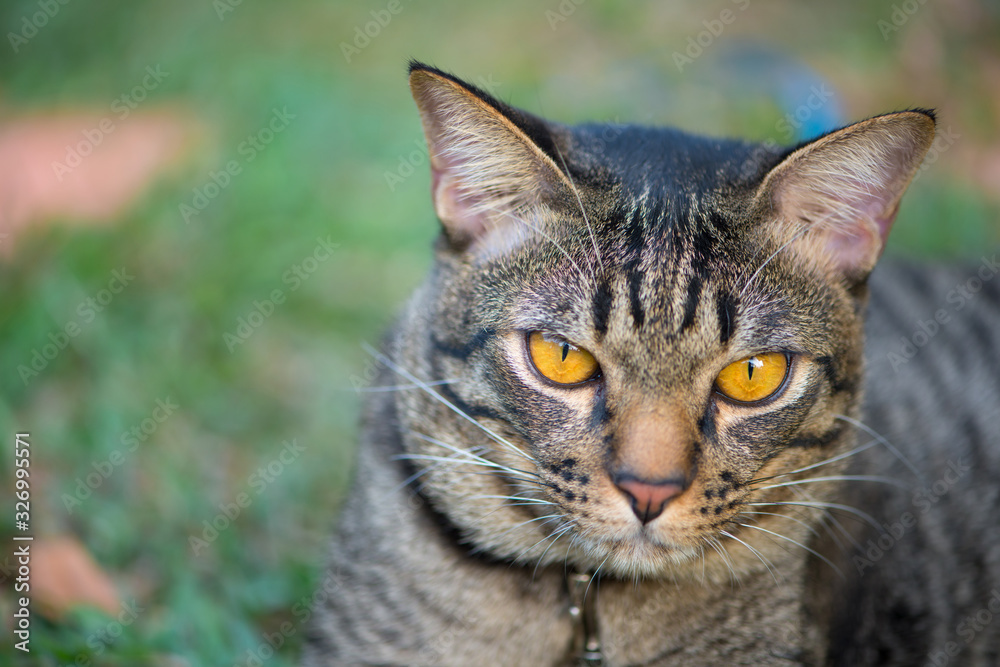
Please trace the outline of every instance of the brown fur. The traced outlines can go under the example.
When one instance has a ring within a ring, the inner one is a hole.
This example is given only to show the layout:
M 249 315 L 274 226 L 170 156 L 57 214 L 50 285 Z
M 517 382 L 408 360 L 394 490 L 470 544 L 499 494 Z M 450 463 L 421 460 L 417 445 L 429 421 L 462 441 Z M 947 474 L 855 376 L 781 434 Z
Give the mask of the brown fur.
M 628 129 L 597 153 L 592 129 L 556 126 L 505 105 L 441 72 L 417 65 L 410 77 L 431 151 L 432 193 L 444 231 L 431 275 L 409 303 L 385 345 L 383 384 L 411 387 L 369 401 L 357 480 L 334 539 L 330 569 L 343 575 L 341 590 L 319 614 L 304 664 L 575 665 L 574 638 L 578 633 L 566 573 L 590 573 L 605 665 L 823 664 L 841 651 L 828 643 L 839 617 L 814 612 L 850 566 L 815 538 L 844 503 L 842 473 L 859 441 L 866 279 L 882 249 L 901 195 L 934 137 L 932 115 L 906 111 L 864 121 L 786 154 L 658 130 Z M 791 363 L 782 389 L 757 404 L 736 404 L 714 390 L 715 376 L 730 363 L 761 352 L 785 352 Z M 532 368 L 525 335 L 534 330 L 561 337 L 592 353 L 602 368 L 598 379 L 572 386 L 555 385 Z M 661 515 L 644 522 L 634 509 L 624 480 L 677 484 Z

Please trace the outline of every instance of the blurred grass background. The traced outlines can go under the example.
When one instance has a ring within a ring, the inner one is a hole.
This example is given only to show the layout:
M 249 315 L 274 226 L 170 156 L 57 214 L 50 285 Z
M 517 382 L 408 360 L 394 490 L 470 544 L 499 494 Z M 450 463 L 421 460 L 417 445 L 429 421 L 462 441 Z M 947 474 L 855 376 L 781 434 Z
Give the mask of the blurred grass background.
M 608 120 L 672 125 L 693 131 L 792 142 L 780 119 L 807 102 L 811 83 L 789 83 L 790 71 L 811 73 L 837 93 L 818 115 L 844 122 L 911 106 L 934 107 L 955 139 L 910 190 L 893 233 L 892 252 L 930 257 L 978 256 L 1000 238 L 1000 7 L 973 1 L 798 3 L 719 2 L 624 3 L 596 0 L 419 3 L 408 0 L 358 2 L 67 2 L 15 52 L 10 40 L 42 6 L 36 0 L 5 2 L 0 11 L 0 129 L 9 119 L 78 108 L 113 117 L 109 104 L 139 83 L 150 65 L 169 73 L 137 108 L 197 118 L 196 138 L 182 160 L 157 178 L 127 212 L 98 226 L 59 220 L 0 238 L 0 424 L 4 499 L 11 497 L 14 432 L 32 433 L 32 532 L 40 537 L 71 536 L 83 543 L 126 601 L 143 609 L 113 637 L 114 619 L 92 609 L 33 618 L 31 657 L 2 646 L 0 663 L 49 665 L 198 665 L 295 664 L 303 632 L 302 615 L 320 580 L 325 542 L 350 476 L 365 352 L 428 267 L 435 228 L 418 119 L 406 85 L 405 62 L 413 56 L 481 84 L 503 100 L 561 121 Z M 24 380 L 18 371 L 71 320 L 82 329 L 37 375 Z M 232 159 L 243 167 L 188 223 L 180 210 Z M 243 492 L 251 501 L 197 556 L 190 540 Z M 286 298 L 243 343 L 224 338 L 277 288 Z M 275 108 L 295 116 L 251 162 L 238 147 L 268 124 Z M 121 267 L 136 277 L 89 322 L 80 313 L 80 305 L 101 292 Z M 153 416 L 159 399 L 179 406 L 130 452 L 126 434 Z M 118 450 L 123 458 L 78 505 L 65 500 Z M 272 466 L 291 440 L 305 450 L 262 483 L 258 468 Z M 0 623 L 9 627 L 14 600 L 7 571 Z M 285 273 L 297 265 L 316 269 L 293 291 Z M 326 261 L 305 262 L 325 238 L 338 245 Z M 12 544 L 13 508 L 0 516 L 0 542 Z M 708 44 L 679 69 L 673 53 L 685 54 L 692 38 Z M 735 16 L 718 35 L 704 36 L 725 9 Z

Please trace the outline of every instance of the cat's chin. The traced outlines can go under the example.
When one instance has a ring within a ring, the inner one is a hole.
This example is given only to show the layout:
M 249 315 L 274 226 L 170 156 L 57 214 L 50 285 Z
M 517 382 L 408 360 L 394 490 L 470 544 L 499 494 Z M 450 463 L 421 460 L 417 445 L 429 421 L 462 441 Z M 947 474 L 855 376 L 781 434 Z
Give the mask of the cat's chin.
M 700 564 L 703 550 L 695 547 L 669 546 L 642 536 L 636 538 L 615 540 L 604 540 L 591 544 L 586 550 L 587 570 L 615 575 L 624 578 L 671 578 L 684 577 L 696 562 Z M 700 565 L 696 568 L 701 572 Z

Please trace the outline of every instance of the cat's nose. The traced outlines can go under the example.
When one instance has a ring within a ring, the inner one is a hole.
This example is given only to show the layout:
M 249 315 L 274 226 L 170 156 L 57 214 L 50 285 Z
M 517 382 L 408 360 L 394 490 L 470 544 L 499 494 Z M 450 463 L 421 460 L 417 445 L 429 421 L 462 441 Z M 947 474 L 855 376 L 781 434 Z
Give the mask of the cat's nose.
M 646 524 L 654 520 L 663 512 L 670 500 L 680 495 L 685 489 L 685 483 L 681 478 L 654 482 L 644 481 L 630 475 L 623 475 L 615 479 L 615 484 L 626 496 L 630 501 L 633 512 L 642 523 Z

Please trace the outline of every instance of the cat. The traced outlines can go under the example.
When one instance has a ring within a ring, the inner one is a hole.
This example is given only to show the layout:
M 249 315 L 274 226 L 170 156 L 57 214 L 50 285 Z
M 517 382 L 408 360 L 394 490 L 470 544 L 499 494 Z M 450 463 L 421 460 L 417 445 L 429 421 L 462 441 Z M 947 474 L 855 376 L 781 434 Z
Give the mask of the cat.
M 413 61 L 409 77 L 429 147 L 433 204 L 442 227 L 430 276 L 409 301 L 376 355 L 381 373 L 364 411 L 355 483 L 341 511 L 328 568 L 337 588 L 313 614 L 303 665 L 1000 665 L 1000 379 L 1000 282 L 995 253 L 967 268 L 878 262 L 903 194 L 935 137 L 935 113 L 917 109 L 876 116 L 792 148 L 694 136 L 677 130 L 603 124 L 560 125 L 521 111 L 438 69 Z

